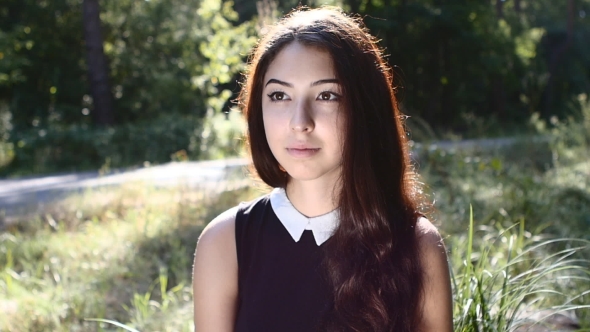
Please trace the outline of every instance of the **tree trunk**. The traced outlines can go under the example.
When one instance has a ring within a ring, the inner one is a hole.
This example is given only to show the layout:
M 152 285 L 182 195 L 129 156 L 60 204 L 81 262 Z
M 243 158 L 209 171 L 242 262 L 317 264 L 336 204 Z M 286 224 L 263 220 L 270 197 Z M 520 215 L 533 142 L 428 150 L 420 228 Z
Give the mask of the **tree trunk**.
M 93 109 L 92 111 L 94 123 L 100 126 L 112 125 L 114 122 L 113 107 L 113 103 L 110 86 L 108 78 L 109 74 L 108 66 L 105 54 L 104 54 L 100 20 L 100 9 L 98 0 L 83 0 L 83 21 L 87 54 L 88 78 L 89 78 L 90 90 L 93 100 Z
M 504 18 L 503 8 L 504 2 L 501 0 L 496 0 L 496 9 L 497 17 L 500 18 Z
M 504 119 L 505 115 L 506 103 L 506 94 L 502 78 L 502 76 L 498 75 L 493 75 L 491 81 L 491 85 L 492 90 L 491 97 L 492 99 L 490 104 L 491 104 L 492 111 L 496 116 L 500 120 Z
M 522 7 L 521 0 L 514 0 L 514 8 L 517 14 L 520 14 L 522 10 Z
M 263 1 L 240 0 L 234 0 L 234 4 L 233 8 L 238 14 L 239 19 L 237 23 L 242 23 L 251 19 L 255 15 L 257 14 L 257 9 L 258 3 Z M 276 5 L 276 0 L 275 3 Z
M 360 6 L 362 1 L 358 0 L 348 0 L 347 2 L 350 8 L 350 12 L 356 14 L 361 14 L 359 13 L 360 9 Z
M 547 117 L 550 115 L 554 100 L 554 93 L 555 75 L 557 74 L 557 70 L 566 53 L 571 47 L 573 42 L 575 11 L 575 5 L 574 0 L 567 0 L 567 28 L 565 41 L 558 47 L 554 51 L 550 58 L 549 67 L 549 77 L 546 89 L 546 97 L 544 113 Z

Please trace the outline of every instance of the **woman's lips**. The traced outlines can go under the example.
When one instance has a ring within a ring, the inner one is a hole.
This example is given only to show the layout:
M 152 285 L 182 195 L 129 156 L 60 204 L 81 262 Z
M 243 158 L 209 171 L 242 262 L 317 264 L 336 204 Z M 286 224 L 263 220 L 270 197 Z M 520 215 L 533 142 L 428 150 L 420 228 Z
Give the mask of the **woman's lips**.
M 320 149 L 318 148 L 288 148 L 286 149 L 289 154 L 294 157 L 303 158 L 310 157 L 316 154 Z

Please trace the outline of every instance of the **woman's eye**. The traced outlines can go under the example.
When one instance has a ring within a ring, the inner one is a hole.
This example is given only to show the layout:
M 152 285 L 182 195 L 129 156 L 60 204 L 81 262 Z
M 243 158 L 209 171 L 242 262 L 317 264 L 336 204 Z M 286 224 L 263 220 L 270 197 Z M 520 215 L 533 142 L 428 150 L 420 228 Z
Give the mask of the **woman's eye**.
M 286 100 L 288 99 L 285 93 L 283 92 L 278 91 L 268 94 L 268 96 L 271 100 L 272 101 L 281 101 Z
M 340 96 L 332 92 L 326 91 L 320 93 L 317 99 L 319 100 L 326 101 L 338 101 Z

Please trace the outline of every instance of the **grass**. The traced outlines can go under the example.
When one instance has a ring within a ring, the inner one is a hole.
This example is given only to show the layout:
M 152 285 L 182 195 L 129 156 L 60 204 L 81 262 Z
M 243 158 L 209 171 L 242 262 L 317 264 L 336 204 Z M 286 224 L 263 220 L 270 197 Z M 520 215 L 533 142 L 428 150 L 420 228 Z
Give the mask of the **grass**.
M 550 237 L 535 236 L 525 231 L 524 223 L 517 224 L 508 229 L 490 229 L 490 227 L 480 227 L 476 230 L 471 217 L 468 234 L 454 238 L 451 242 L 452 247 L 467 248 L 466 256 L 461 249 L 451 257 L 455 263 L 462 262 L 462 266 L 455 264 L 453 271 L 455 331 L 526 331 L 532 327 L 551 324 L 545 320 L 554 314 L 566 312 L 572 313 L 590 310 L 590 305 L 586 304 L 590 295 L 590 291 L 585 290 L 590 282 L 590 261 L 578 257 L 578 251 L 590 251 L 589 241 L 578 239 L 558 239 Z M 473 247 L 474 238 L 479 236 L 486 240 L 486 244 Z M 565 249 L 551 250 L 557 245 L 564 245 Z
M 192 331 L 192 299 L 190 283 L 192 255 L 198 235 L 207 221 L 227 207 L 259 195 L 259 191 L 248 187 L 225 190 L 219 196 L 182 188 L 158 189 L 142 184 L 132 184 L 117 190 L 90 192 L 70 198 L 53 207 L 42 216 L 10 227 L 0 236 L 0 308 L 8 319 L 0 321 L 0 331 Z M 453 273 L 456 331 L 511 331 L 530 322 L 523 313 L 545 310 L 576 312 L 588 327 L 588 293 L 586 285 L 590 284 L 590 263 L 584 258 L 590 249 L 588 241 L 581 238 L 570 239 L 527 231 L 524 223 L 516 223 L 506 228 L 498 224 L 482 224 L 471 217 L 463 232 L 446 233 Z
M 577 316 L 582 331 L 590 331 L 590 237 L 587 231 L 590 223 L 590 121 L 570 121 L 540 128 L 552 138 L 547 146 L 541 147 L 525 143 L 507 150 L 458 152 L 434 150 L 420 156 L 420 172 L 428 185 L 426 189 L 438 209 L 432 213 L 446 239 L 453 274 L 455 331 L 534 331 L 533 328 L 550 324 L 545 317 L 561 313 Z M 191 268 L 194 249 L 201 229 L 217 214 L 238 202 L 260 195 L 261 191 L 235 182 L 214 192 L 190 188 L 155 188 L 144 183 L 133 183 L 117 189 L 100 189 L 72 196 L 10 226 L 0 234 L 0 313 L 0 331 L 193 331 L 192 318 Z M 543 127 L 537 118 L 535 125 Z
M 7 318 L 0 320 L 0 331 L 113 331 L 113 326 L 107 323 L 85 320 L 89 318 L 111 319 L 148 331 L 189 331 L 192 327 L 192 298 L 190 285 L 192 257 L 198 236 L 207 221 L 235 202 L 248 199 L 257 194 L 253 189 L 241 187 L 229 188 L 216 195 L 203 191 L 184 188 L 158 189 L 137 182 L 116 190 L 99 190 L 72 197 L 52 207 L 36 218 L 12 225 L 0 235 L 0 309 Z

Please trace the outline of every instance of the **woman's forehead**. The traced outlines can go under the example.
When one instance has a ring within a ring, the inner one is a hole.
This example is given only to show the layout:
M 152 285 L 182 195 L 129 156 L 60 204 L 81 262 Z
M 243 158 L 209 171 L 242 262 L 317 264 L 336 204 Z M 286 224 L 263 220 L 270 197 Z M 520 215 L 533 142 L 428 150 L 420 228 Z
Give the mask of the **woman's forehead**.
M 269 80 L 273 79 L 288 82 L 293 81 L 298 83 L 307 82 L 313 82 L 318 80 L 335 79 L 336 76 L 331 55 L 327 51 L 317 47 L 309 46 L 296 42 L 292 42 L 281 49 L 269 65 L 264 77 L 265 86 Z

